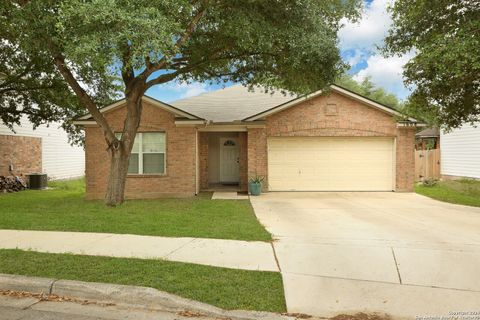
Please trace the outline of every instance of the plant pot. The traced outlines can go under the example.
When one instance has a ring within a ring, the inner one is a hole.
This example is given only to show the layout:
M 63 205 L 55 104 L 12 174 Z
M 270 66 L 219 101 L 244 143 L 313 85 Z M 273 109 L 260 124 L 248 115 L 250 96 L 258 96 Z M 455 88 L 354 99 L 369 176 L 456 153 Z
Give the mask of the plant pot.
M 260 183 L 253 182 L 249 182 L 249 191 L 251 195 L 256 196 L 260 195 L 261 193 L 262 188 L 262 184 Z

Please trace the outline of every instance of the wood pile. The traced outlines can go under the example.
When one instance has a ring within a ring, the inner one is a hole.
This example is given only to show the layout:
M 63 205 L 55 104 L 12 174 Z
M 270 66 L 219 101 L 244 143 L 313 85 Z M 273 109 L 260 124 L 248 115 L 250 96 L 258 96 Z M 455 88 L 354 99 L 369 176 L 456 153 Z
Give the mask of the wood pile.
M 27 185 L 24 179 L 24 178 L 17 176 L 0 176 L 0 192 L 4 193 L 11 192 L 15 192 L 25 190 L 27 187 Z

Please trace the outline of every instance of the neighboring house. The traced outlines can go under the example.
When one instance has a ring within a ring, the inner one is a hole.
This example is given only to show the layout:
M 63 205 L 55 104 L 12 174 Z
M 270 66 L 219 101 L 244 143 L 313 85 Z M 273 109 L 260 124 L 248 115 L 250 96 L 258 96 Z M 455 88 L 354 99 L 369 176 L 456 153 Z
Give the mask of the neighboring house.
M 442 162 L 441 169 L 442 177 L 449 178 L 456 178 L 463 177 L 480 179 L 480 122 L 476 127 L 467 123 L 460 128 L 452 130 L 451 132 L 447 133 L 442 132 L 440 140 L 441 162 Z
M 25 175 L 31 173 L 47 173 L 49 179 L 64 179 L 84 176 L 85 154 L 83 148 L 76 146 L 71 146 L 68 141 L 67 133 L 60 127 L 58 123 L 52 123 L 48 126 L 42 125 L 33 130 L 32 124 L 26 119 L 22 119 L 20 126 L 14 126 L 15 133 L 3 124 L 0 124 L 0 175 Z
M 238 185 L 238 190 L 246 190 L 248 179 L 256 175 L 265 177 L 264 190 L 275 191 L 413 191 L 414 169 L 415 119 L 399 121 L 400 114 L 393 109 L 337 86 L 332 86 L 330 94 L 326 95 L 319 92 L 300 97 L 250 91 L 243 86 L 237 85 L 224 89 L 177 101 L 170 105 L 147 97 L 143 97 L 143 111 L 136 142 L 132 152 L 126 186 L 126 197 L 133 198 L 194 195 L 202 190 L 211 189 L 225 185 Z M 110 162 L 103 133 L 90 115 L 78 119 L 75 123 L 84 127 L 86 136 L 86 185 L 88 198 L 102 198 L 106 190 Z M 123 100 L 101 109 L 107 120 L 116 132 L 121 132 L 126 112 L 125 101 Z
M 440 130 L 437 128 L 427 128 L 420 131 L 415 135 L 416 139 L 416 150 L 427 150 L 438 149 L 440 146 Z

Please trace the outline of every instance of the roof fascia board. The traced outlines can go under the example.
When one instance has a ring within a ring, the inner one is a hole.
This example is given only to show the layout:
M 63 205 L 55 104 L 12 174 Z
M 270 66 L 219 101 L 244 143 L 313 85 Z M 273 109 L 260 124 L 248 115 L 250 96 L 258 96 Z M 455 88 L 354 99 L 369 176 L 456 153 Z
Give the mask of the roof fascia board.
M 187 118 L 193 120 L 203 120 L 203 119 L 197 116 L 177 108 L 173 106 L 160 101 L 155 99 L 148 96 L 143 96 L 142 99 L 147 101 L 152 104 L 157 106 L 179 116 Z
M 398 116 L 403 116 L 403 114 L 397 111 L 382 105 L 372 100 L 367 98 L 339 87 L 335 85 L 332 85 L 331 88 L 338 93 L 342 94 L 356 100 L 378 109 L 387 113 L 392 114 Z M 408 121 L 414 122 L 418 122 L 416 119 L 412 118 L 408 118 L 407 117 Z
M 77 121 L 72 121 L 73 124 L 76 125 L 84 126 L 89 125 L 89 126 L 94 125 L 98 125 L 96 121 L 90 120 L 75 120 Z
M 176 120 L 175 123 L 176 126 L 189 126 L 203 125 L 205 124 L 205 120 Z
M 300 97 L 257 114 L 244 119 L 244 121 L 252 121 L 264 118 L 268 116 L 286 109 L 296 105 L 302 102 L 309 100 L 318 96 L 322 94 L 322 90 L 320 90 L 305 96 Z M 403 115 L 399 112 L 382 105 L 374 101 L 352 92 L 346 90 L 335 85 L 332 85 L 331 88 L 334 91 L 345 96 L 347 96 L 370 106 L 390 114 L 398 116 L 402 116 Z M 418 122 L 415 118 L 408 118 L 409 121 L 414 122 Z
M 424 123 L 418 122 L 413 122 L 407 121 L 409 122 L 397 122 L 397 127 L 425 127 L 428 126 Z
M 100 109 L 100 113 L 104 113 L 110 110 L 115 109 L 123 105 L 126 101 L 126 99 L 122 99 L 105 107 Z M 86 120 L 91 118 L 92 117 L 90 113 L 78 118 L 78 120 Z
M 229 126 L 225 125 L 223 126 L 212 126 L 198 127 L 198 131 L 201 132 L 246 132 L 248 127 L 244 126 L 235 125 Z
M 281 111 L 289 108 L 304 101 L 306 101 L 315 97 L 323 93 L 319 90 L 311 94 L 305 95 L 294 99 L 287 102 L 274 107 L 262 112 L 252 116 L 243 119 L 243 121 L 255 121 L 261 119 L 270 115 Z
M 170 112 L 178 116 L 184 117 L 188 119 L 197 120 L 202 119 L 202 118 L 181 110 L 175 107 L 152 98 L 144 95 L 141 99 L 148 102 L 155 106 Z M 126 99 L 122 99 L 112 104 L 100 109 L 100 112 L 103 113 L 114 110 L 122 106 L 126 103 Z M 90 113 L 78 118 L 78 120 L 87 120 L 92 117 Z
M 261 122 L 257 123 L 253 123 L 249 124 L 245 123 L 239 124 L 227 124 L 229 123 L 223 124 L 207 124 L 203 126 L 198 126 L 198 131 L 205 132 L 244 132 L 251 128 L 265 128 L 265 123 Z

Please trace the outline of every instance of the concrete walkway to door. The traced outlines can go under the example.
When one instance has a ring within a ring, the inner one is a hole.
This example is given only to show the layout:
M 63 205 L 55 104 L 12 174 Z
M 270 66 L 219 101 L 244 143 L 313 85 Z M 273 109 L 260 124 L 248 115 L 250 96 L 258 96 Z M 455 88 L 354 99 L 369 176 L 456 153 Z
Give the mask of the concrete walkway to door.
M 147 236 L 122 234 L 71 232 L 10 230 L 0 230 L 0 249 L 19 249 L 53 253 L 65 253 L 130 258 L 157 259 L 193 263 L 237 269 L 269 271 L 279 271 L 275 259 L 271 244 L 266 242 L 195 238 L 182 238 Z
M 434 316 L 448 316 L 449 312 L 462 311 L 480 312 L 480 208 L 476 208 L 443 203 L 412 193 L 282 193 L 265 194 L 251 199 L 256 215 L 277 240 L 274 244 L 283 279 L 288 312 L 298 312 L 327 317 L 342 313 L 369 312 L 385 312 L 397 317 Z

